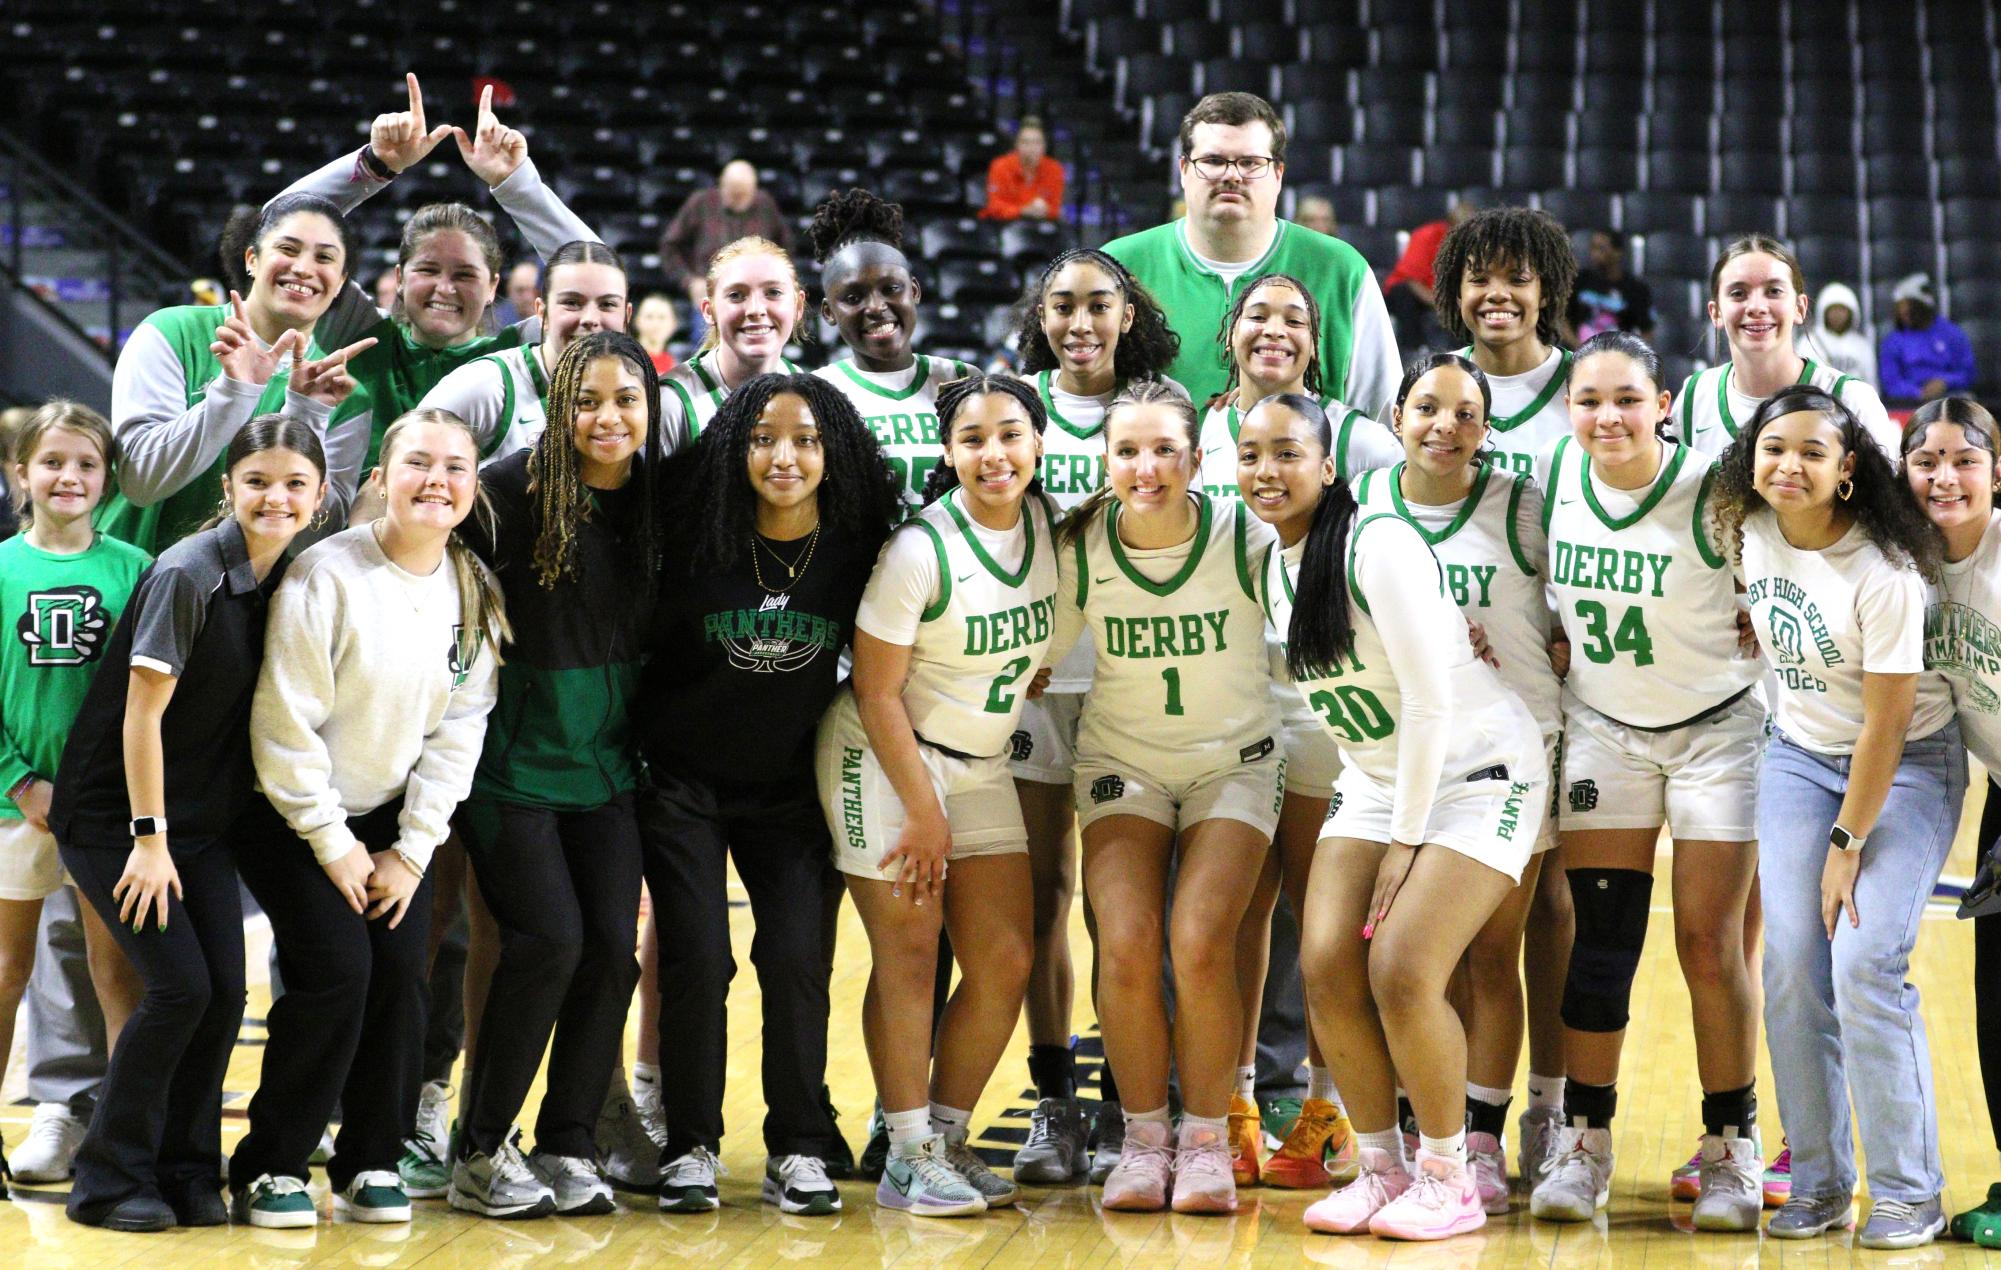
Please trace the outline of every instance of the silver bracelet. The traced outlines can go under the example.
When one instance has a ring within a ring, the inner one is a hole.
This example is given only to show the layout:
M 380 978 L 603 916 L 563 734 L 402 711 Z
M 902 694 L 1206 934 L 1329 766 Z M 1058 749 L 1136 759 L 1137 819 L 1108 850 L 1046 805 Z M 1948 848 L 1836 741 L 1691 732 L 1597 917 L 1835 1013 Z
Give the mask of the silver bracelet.
M 421 880 L 425 872 L 425 867 L 403 847 L 398 845 L 391 848 L 394 854 Z

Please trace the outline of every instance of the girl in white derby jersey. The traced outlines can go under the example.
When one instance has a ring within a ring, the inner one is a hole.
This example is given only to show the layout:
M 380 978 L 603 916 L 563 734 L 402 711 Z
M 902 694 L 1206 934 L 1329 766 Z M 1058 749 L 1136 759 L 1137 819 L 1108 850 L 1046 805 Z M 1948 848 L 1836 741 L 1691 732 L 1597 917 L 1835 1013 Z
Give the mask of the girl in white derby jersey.
M 1546 760 L 1538 727 L 1525 706 L 1473 651 L 1437 560 L 1415 526 L 1395 515 L 1362 516 L 1327 452 L 1333 437 L 1324 417 L 1274 404 L 1253 413 L 1239 437 L 1258 454 L 1244 480 L 1257 514 L 1279 532 L 1259 564 L 1259 592 L 1273 629 L 1283 633 L 1287 673 L 1339 744 L 1345 766 L 1311 871 L 1302 934 L 1302 959 L 1311 1021 L 1359 1132 L 1359 1175 L 1306 1212 L 1309 1228 L 1332 1233 L 1372 1232 L 1391 1238 L 1436 1239 L 1478 1228 L 1487 1218 L 1466 1158 L 1466 1046 L 1446 989 L 1467 948 L 1516 886 L 1538 836 L 1547 798 Z M 1408 1089 L 1422 1137 L 1415 1175 L 1405 1161 L 1395 1102 L 1398 1080 Z
M 1016 1025 L 1031 960 L 1031 888 L 1025 832 L 1007 763 L 1008 742 L 1053 632 L 1057 577 L 1051 516 L 1033 484 L 1044 420 L 1032 388 L 1017 379 L 981 375 L 956 381 L 938 399 L 946 462 L 932 469 L 925 507 L 886 544 L 857 612 L 853 687 L 837 696 L 821 725 L 815 753 L 820 799 L 835 841 L 834 854 L 868 934 L 873 960 L 862 1025 L 890 1142 L 877 1203 L 921 1216 L 962 1216 L 1015 1202 L 1016 1184 L 992 1173 L 968 1145 L 971 1111 Z M 933 1034 L 933 987 L 941 926 L 949 930 L 963 976 Z
M 1092 686 L 1082 710 L 1074 782 L 1087 894 L 1098 925 L 1101 956 L 1099 1002 L 1108 1060 L 1118 1075 L 1126 1130 L 1123 1154 L 1104 1182 L 1104 1206 L 1149 1211 L 1172 1205 L 1182 1212 L 1229 1212 L 1236 1203 L 1225 1125 L 1241 1025 L 1234 940 L 1279 816 L 1285 765 L 1250 563 L 1271 536 L 1236 500 L 1213 499 L 1191 488 L 1200 470 L 1195 410 L 1185 397 L 1161 383 L 1134 384 L 1113 403 L 1104 420 L 1109 487 L 1086 500 L 1064 524 L 1057 661 L 1084 630 L 1098 648 Z M 1162 921 L 1171 863 L 1179 854 L 1170 932 L 1177 1011 L 1171 1039 L 1161 988 Z M 1170 1150 L 1166 1084 L 1170 1059 L 1179 1072 L 1184 1110 L 1178 1148 Z
M 734 389 L 760 374 L 800 372 L 783 354 L 805 312 L 806 297 L 790 258 L 780 246 L 764 238 L 753 236 L 735 240 L 720 249 L 707 267 L 707 297 L 700 303 L 706 334 L 700 351 L 661 379 L 663 438 L 675 438 L 675 445 L 695 439 Z

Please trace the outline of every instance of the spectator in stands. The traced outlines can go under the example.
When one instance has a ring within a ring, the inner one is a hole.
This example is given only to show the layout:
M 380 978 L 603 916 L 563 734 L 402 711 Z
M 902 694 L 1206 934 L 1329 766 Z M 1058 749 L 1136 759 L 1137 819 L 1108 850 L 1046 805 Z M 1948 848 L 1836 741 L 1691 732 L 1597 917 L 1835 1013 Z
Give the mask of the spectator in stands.
M 1460 199 L 1453 204 L 1445 218 L 1421 225 L 1411 231 L 1404 251 L 1383 283 L 1383 292 L 1398 346 L 1407 352 L 1428 348 L 1444 349 L 1448 343 L 1434 315 L 1434 282 L 1433 263 L 1447 231 L 1470 218 L 1474 210 L 1471 204 Z
M 690 338 L 699 342 L 704 332 L 701 307 L 708 294 L 707 274 L 710 261 L 723 246 L 746 237 L 761 237 L 790 252 L 793 238 L 792 226 L 769 194 L 759 189 L 756 169 L 747 161 L 740 159 L 729 162 L 720 172 L 717 185 L 690 195 L 665 229 L 660 246 L 662 266 L 670 279 L 685 290 L 694 312 Z
M 1567 317 L 1577 345 L 1606 330 L 1617 329 L 1633 332 L 1651 341 L 1656 320 L 1647 283 L 1626 272 L 1622 239 L 1607 229 L 1594 230 L 1589 241 L 1588 262 L 1579 272 Z
M 1880 364 L 1882 395 L 1889 405 L 1912 406 L 1950 394 L 1970 391 L 1976 373 L 1971 343 L 1961 327 L 1939 314 L 1929 275 L 1916 272 L 1901 279 L 1893 290 L 1896 328 L 1882 340 Z
M 1296 205 L 1294 223 L 1331 237 L 1338 236 L 1338 225 L 1334 206 L 1328 198 L 1318 195 L 1308 195 L 1300 198 Z
M 374 280 L 372 287 L 376 308 L 392 318 L 398 316 L 400 297 L 400 277 L 397 267 L 391 266 L 381 271 Z
M 1284 174 L 1286 127 L 1269 102 L 1251 93 L 1224 92 L 1202 97 L 1182 120 L 1179 135 L 1179 171 L 1187 206 L 1186 217 L 1115 240 L 1104 247 L 1156 296 L 1181 342 L 1181 352 L 1165 372 L 1188 389 L 1198 408 L 1223 389 L 1227 370 L 1218 349 L 1218 331 L 1237 294 L 1257 278 L 1274 271 L 1290 274 L 1309 286 L 1327 317 L 1320 342 L 1321 391 L 1374 416 L 1388 402 L 1400 377 L 1397 349 L 1381 293 L 1366 262 L 1350 244 L 1298 229 L 1275 214 Z
M 15 439 L 28 420 L 35 412 L 32 407 L 16 406 L 0 411 L 0 541 L 12 537 L 18 530 L 18 516 L 7 474 L 13 466 L 12 452 Z
M 1845 284 L 1837 282 L 1825 285 L 1815 299 L 1813 324 L 1807 334 L 1812 356 L 1841 373 L 1874 385 L 1878 380 L 1876 342 L 1872 332 L 1860 323 L 1860 305 L 1854 291 Z
M 1024 116 L 1018 127 L 1014 149 L 991 160 L 988 173 L 986 204 L 979 213 L 980 218 L 1005 221 L 1023 218 L 1060 219 L 1066 180 L 1063 164 L 1048 156 L 1046 134 L 1038 116 Z
M 503 298 L 492 307 L 492 318 L 496 330 L 512 326 L 535 315 L 535 305 L 540 295 L 540 266 L 534 259 L 517 262 L 506 276 Z
M 674 368 L 678 362 L 668 346 L 678 330 L 678 317 L 671 299 L 663 293 L 655 292 L 642 297 L 635 312 L 634 327 L 637 339 L 650 355 L 657 374 L 664 374 Z

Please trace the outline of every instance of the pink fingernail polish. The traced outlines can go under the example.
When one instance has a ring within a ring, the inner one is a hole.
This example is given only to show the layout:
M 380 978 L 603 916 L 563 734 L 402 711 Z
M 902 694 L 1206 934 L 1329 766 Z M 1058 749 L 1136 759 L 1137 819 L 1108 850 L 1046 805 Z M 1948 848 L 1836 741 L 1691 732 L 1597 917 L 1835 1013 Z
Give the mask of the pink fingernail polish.
M 1362 936 L 1365 941 L 1372 939 L 1375 926 L 1374 922 L 1369 922 L 1364 925 L 1362 929 Z

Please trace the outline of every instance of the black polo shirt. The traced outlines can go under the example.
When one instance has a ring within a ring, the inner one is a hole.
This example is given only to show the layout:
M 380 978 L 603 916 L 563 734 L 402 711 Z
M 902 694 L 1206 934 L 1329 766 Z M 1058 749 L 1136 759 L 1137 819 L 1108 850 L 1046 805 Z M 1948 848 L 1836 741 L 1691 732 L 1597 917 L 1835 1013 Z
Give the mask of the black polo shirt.
M 232 518 L 168 547 L 140 578 L 111 638 L 102 672 L 94 678 L 63 750 L 48 823 L 63 846 L 129 849 L 130 808 L 122 740 L 131 666 L 172 674 L 178 682 L 161 721 L 168 842 L 174 849 L 197 847 L 225 835 L 253 792 L 248 719 L 263 656 L 268 599 L 285 571 L 283 556 L 260 586 L 253 572 L 241 526 Z

